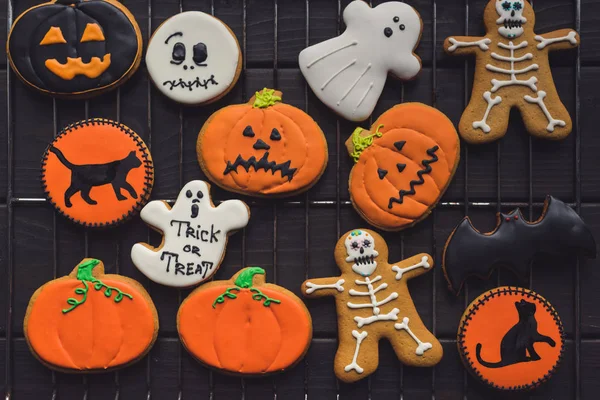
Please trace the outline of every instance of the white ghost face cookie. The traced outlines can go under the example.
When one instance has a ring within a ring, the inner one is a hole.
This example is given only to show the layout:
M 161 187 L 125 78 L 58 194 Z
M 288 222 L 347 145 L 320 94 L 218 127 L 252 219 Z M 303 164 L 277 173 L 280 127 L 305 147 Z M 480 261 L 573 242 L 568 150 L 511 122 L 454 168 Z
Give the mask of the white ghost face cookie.
M 241 70 L 242 62 L 239 44 L 234 34 L 223 22 L 208 14 L 196 11 L 190 11 L 178 14 L 170 18 L 158 27 L 149 41 L 146 57 L 146 63 L 151 79 L 162 93 L 173 100 L 185 104 L 201 104 L 217 100 L 228 92 L 238 80 Z
M 299 56 L 300 69 L 312 89 L 319 99 L 344 118 L 353 121 L 363 121 L 371 115 L 382 91 L 389 72 L 400 79 L 407 80 L 414 78 L 421 69 L 421 61 L 414 51 L 420 40 L 422 29 L 422 22 L 417 11 L 409 5 L 397 1 L 387 2 L 372 8 L 364 1 L 355 0 L 346 7 L 343 13 L 344 21 L 347 27 L 344 33 L 337 37 L 304 49 Z
M 157 283 L 174 287 L 186 287 L 198 284 L 209 279 L 219 267 L 225 252 L 228 236 L 231 232 L 245 227 L 249 220 L 250 212 L 246 204 L 239 200 L 228 200 L 215 207 L 210 199 L 209 186 L 205 181 L 190 181 L 184 186 L 172 208 L 164 201 L 151 201 L 141 211 L 141 218 L 152 227 L 160 231 L 164 236 L 161 245 L 155 248 L 145 243 L 138 243 L 133 246 L 130 255 L 135 266 L 150 279 Z

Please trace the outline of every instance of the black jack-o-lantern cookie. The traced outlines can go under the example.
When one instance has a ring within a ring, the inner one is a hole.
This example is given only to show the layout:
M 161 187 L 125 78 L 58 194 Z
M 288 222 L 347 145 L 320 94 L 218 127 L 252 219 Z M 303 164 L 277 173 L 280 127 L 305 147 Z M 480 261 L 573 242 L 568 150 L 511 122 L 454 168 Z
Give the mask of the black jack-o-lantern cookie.
M 105 227 L 115 225 L 127 219 L 139 211 L 148 200 L 153 185 L 154 173 L 152 158 L 146 145 L 138 135 L 125 125 L 105 119 L 89 119 L 67 126 L 47 148 L 42 161 L 42 182 L 46 196 L 59 212 L 76 223 L 89 227 Z
M 133 16 L 125 6 L 114 0 L 55 0 L 30 8 L 16 18 L 7 41 L 7 53 L 11 66 L 19 78 L 28 85 L 42 92 L 63 97 L 90 97 L 114 88 L 123 83 L 136 71 L 141 61 L 142 47 L 141 31 Z
M 470 372 L 484 383 L 499 390 L 526 390 L 535 388 L 547 381 L 554 372 L 562 358 L 565 338 L 562 324 L 556 311 L 546 299 L 531 290 L 515 287 L 500 287 L 483 293 L 470 304 L 460 321 L 457 339 L 458 349 L 464 364 Z

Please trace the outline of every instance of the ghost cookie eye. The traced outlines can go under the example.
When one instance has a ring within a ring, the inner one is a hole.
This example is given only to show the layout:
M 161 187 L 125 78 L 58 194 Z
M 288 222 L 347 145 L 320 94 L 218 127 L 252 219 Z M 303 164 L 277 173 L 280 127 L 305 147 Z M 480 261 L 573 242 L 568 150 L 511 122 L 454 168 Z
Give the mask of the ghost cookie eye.
M 171 64 L 179 65 L 183 63 L 185 61 L 186 55 L 186 49 L 184 44 L 180 42 L 178 42 L 174 44 L 172 52 L 172 57 Z

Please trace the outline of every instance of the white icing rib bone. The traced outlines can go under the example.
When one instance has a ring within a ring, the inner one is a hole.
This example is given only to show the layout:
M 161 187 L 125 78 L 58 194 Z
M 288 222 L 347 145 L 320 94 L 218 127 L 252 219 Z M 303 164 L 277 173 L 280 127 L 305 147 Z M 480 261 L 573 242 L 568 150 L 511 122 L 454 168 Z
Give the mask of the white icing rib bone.
M 524 41 L 517 45 L 514 45 L 512 41 L 510 41 L 508 45 L 504 43 L 500 42 L 498 43 L 498 47 L 508 50 L 516 50 L 520 49 L 525 48 L 528 46 L 528 42 Z M 514 53 L 510 55 L 514 57 Z
M 387 314 L 383 314 L 375 315 L 365 318 L 359 317 L 354 317 L 354 321 L 357 323 L 357 327 L 360 328 L 365 325 L 369 325 L 375 322 L 380 321 L 394 321 L 398 320 L 399 309 L 395 307 L 392 311 Z
M 565 121 L 561 120 L 554 119 L 551 115 L 546 105 L 545 104 L 544 99 L 548 94 L 544 91 L 538 91 L 537 94 L 538 97 L 534 98 L 534 97 L 527 95 L 523 98 L 528 102 L 534 104 L 538 104 L 544 114 L 549 122 L 547 129 L 548 132 L 553 132 L 557 125 L 562 127 L 566 126 Z
M 431 266 L 428 261 L 428 257 L 427 256 L 423 256 L 420 262 L 418 263 L 405 268 L 401 268 L 397 266 L 392 266 L 391 270 L 397 273 L 395 278 L 396 280 L 400 280 L 402 278 L 403 274 L 410 271 L 418 268 L 422 268 L 429 269 Z
M 498 96 L 492 99 L 492 95 L 490 91 L 486 91 L 483 96 L 488 104 L 486 111 L 482 120 L 473 122 L 473 129 L 481 129 L 485 133 L 491 132 L 491 127 L 487 123 L 487 119 L 493 107 L 501 103 L 502 101 L 502 97 Z
M 491 53 L 492 58 L 496 59 L 497 60 L 509 62 L 519 62 L 533 59 L 533 54 L 531 53 L 527 53 L 524 55 L 520 57 L 516 57 L 512 56 L 510 57 L 502 56 L 498 54 L 493 52 L 494 53 Z
M 394 326 L 396 330 L 405 330 L 412 338 L 418 345 L 416 351 L 415 350 L 416 355 L 421 356 L 425 353 L 424 352 L 432 348 L 432 344 L 428 342 L 422 342 L 412 331 L 408 326 L 409 322 L 409 317 L 404 317 L 402 323 L 396 323 Z
M 508 86 L 516 85 L 527 86 L 533 90 L 533 91 L 537 91 L 537 87 L 536 85 L 538 81 L 537 77 L 532 77 L 526 80 L 519 80 L 512 76 L 511 80 L 505 81 L 494 79 L 493 78 L 491 82 L 493 86 L 491 90 L 494 93 L 503 87 Z
M 310 294 L 317 290 L 326 289 L 337 289 L 339 293 L 344 291 L 344 289 L 342 285 L 345 283 L 345 279 L 341 279 L 336 282 L 337 283 L 331 284 L 319 285 L 311 282 L 307 282 L 306 285 L 307 289 L 306 290 L 306 294 Z
M 459 41 L 454 38 L 449 38 L 449 41 L 452 45 L 448 47 L 448 51 L 453 52 L 460 47 L 469 47 L 478 46 L 482 50 L 487 51 L 489 48 L 488 44 L 492 43 L 492 39 L 486 38 L 476 41 L 471 42 L 467 42 Z
M 529 72 L 533 70 L 538 70 L 540 65 L 536 64 L 532 64 L 524 68 L 516 70 L 515 69 L 507 70 L 509 69 L 500 68 L 490 64 L 487 64 L 486 67 L 489 71 L 506 74 L 511 75 L 523 74 Z
M 573 46 L 579 44 L 576 37 L 577 35 L 575 31 L 571 31 L 565 36 L 554 38 L 545 38 L 539 35 L 535 35 L 535 40 L 541 42 L 537 46 L 538 49 L 543 49 L 547 46 L 554 43 L 566 41 L 570 42 Z
M 348 302 L 347 305 L 348 307 L 353 309 L 368 308 L 373 308 L 374 314 L 378 315 L 380 311 L 378 307 L 382 305 L 386 304 L 393 300 L 398 298 L 398 295 L 395 291 L 386 298 L 380 301 L 374 301 L 370 303 L 357 304 Z M 365 293 L 368 294 L 370 293 Z
M 497 67 L 491 64 L 486 64 L 486 69 L 493 72 L 510 75 L 510 80 L 504 80 L 492 79 L 491 82 L 493 86 L 490 92 L 494 93 L 503 87 L 516 85 L 527 86 L 534 91 L 537 91 L 536 83 L 538 82 L 537 77 L 531 77 L 526 80 L 521 80 L 517 79 L 517 75 L 525 74 L 525 73 L 539 69 L 539 65 L 534 63 L 521 69 L 515 69 L 515 63 L 522 62 L 533 58 L 532 54 L 528 53 L 521 57 L 515 57 L 514 51 L 516 50 L 528 47 L 528 42 L 524 41 L 517 45 L 515 45 L 512 41 L 507 44 L 500 42 L 498 43 L 498 47 L 511 51 L 509 57 L 500 56 L 496 53 L 492 53 L 492 57 L 501 61 L 505 61 L 510 62 L 510 69 L 508 69 Z M 488 110 L 490 110 L 489 104 L 488 100 Z
M 352 361 L 351 363 L 344 368 L 345 372 L 350 372 L 348 371 L 355 370 L 359 374 L 363 373 L 364 369 L 357 364 L 357 359 L 362 341 L 368 336 L 368 331 L 358 332 L 357 330 L 353 330 L 352 335 L 356 340 L 356 346 Z

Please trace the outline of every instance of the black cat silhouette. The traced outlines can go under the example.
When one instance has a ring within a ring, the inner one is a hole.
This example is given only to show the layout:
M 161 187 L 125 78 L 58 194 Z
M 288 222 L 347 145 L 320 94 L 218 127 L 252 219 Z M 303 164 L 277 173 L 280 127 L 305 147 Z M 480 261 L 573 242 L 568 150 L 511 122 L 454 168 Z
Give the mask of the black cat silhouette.
M 135 190 L 126 180 L 129 173 L 132 169 L 140 167 L 142 163 L 137 157 L 135 151 L 131 151 L 125 158 L 102 164 L 76 165 L 67 160 L 63 153 L 53 145 L 48 149 L 55 154 L 62 164 L 71 171 L 71 182 L 69 188 L 65 191 L 64 198 L 66 207 L 73 207 L 70 198 L 78 192 L 81 192 L 81 196 L 85 202 L 91 205 L 95 205 L 98 203 L 90 197 L 90 191 L 93 187 L 107 184 L 111 184 L 115 193 L 116 197 L 119 201 L 128 199 L 121 193 L 121 189 L 125 189 L 130 194 L 132 198 L 137 199 L 137 194 Z
M 519 363 L 540 360 L 541 358 L 534 349 L 534 343 L 541 342 L 548 343 L 551 347 L 555 347 L 556 343 L 552 338 L 540 334 L 537 329 L 538 325 L 534 315 L 536 311 L 536 304 L 528 302 L 524 300 L 515 303 L 515 305 L 519 316 L 519 320 L 504 336 L 501 342 L 500 347 L 501 361 L 494 363 L 487 362 L 481 358 L 481 352 L 482 346 L 479 342 L 476 347 L 476 356 L 479 363 L 484 366 L 490 368 L 499 368 Z

